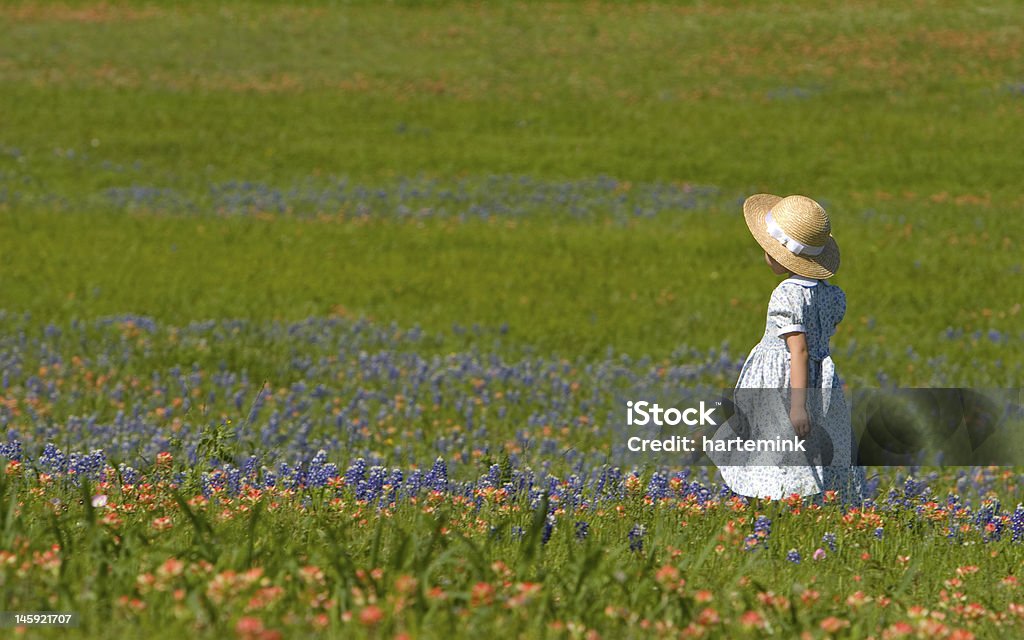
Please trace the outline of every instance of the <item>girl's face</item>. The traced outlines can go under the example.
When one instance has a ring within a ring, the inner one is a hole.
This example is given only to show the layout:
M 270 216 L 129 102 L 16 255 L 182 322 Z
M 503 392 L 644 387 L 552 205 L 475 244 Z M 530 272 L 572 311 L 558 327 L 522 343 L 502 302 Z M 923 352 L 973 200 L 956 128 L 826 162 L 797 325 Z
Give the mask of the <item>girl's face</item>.
M 790 272 L 766 252 L 764 252 L 765 263 L 769 266 L 776 275 L 782 275 Z

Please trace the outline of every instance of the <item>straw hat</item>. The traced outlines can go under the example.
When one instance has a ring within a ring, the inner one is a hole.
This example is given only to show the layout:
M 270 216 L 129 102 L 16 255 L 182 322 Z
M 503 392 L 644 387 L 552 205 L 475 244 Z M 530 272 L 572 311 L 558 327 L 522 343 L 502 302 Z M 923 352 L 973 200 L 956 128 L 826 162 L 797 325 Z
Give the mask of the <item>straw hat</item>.
M 794 274 L 816 279 L 825 279 L 835 274 L 840 264 L 840 252 L 837 244 L 830 234 L 831 227 L 828 215 L 817 202 L 805 196 L 795 195 L 784 197 L 768 194 L 756 194 L 746 199 L 743 206 L 745 221 L 755 239 L 769 255 Z

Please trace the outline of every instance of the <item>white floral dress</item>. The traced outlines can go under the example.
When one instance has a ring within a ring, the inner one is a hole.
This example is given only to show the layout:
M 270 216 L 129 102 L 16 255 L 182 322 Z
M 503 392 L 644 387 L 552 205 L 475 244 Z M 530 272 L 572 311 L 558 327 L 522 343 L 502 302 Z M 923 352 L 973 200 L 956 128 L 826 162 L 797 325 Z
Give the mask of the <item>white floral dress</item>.
M 790 387 L 790 354 L 783 334 L 798 332 L 805 333 L 808 349 L 807 401 L 811 432 L 804 443 L 809 453 L 800 454 L 807 463 L 793 464 L 791 456 L 785 464 L 757 464 L 774 460 L 770 455 L 751 454 L 743 466 L 719 466 L 727 485 L 735 492 L 746 496 L 779 499 L 796 493 L 804 497 L 835 489 L 845 501 L 860 501 L 863 486 L 864 468 L 855 466 L 850 413 L 829 349 L 829 341 L 846 310 L 845 294 L 839 287 L 820 280 L 791 276 L 777 286 L 770 297 L 765 333 L 746 359 L 736 386 L 736 406 L 746 409 L 747 418 L 741 432 L 748 438 L 770 439 L 778 436 L 792 439 L 794 434 L 788 411 L 788 391 Z M 730 421 L 722 429 L 731 429 L 736 425 Z M 716 437 L 729 437 L 720 430 Z

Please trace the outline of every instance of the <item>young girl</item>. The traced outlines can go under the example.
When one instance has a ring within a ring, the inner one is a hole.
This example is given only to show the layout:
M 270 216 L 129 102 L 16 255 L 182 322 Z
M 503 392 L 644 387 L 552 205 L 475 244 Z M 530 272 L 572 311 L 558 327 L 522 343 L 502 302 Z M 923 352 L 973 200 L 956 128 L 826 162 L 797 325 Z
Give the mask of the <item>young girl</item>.
M 855 467 L 850 414 L 829 350 L 829 340 L 847 309 L 844 291 L 825 281 L 839 269 L 840 251 L 831 234 L 830 220 L 823 208 L 812 199 L 798 195 L 783 197 L 760 193 L 747 199 L 743 207 L 746 224 L 764 251 L 765 261 L 776 275 L 789 275 L 774 290 L 769 301 L 765 333 L 744 362 L 737 384 L 735 404 L 744 418 L 743 437 L 763 440 L 800 437 L 807 453 L 784 456 L 751 455 L 746 457 L 742 466 L 720 466 L 720 471 L 733 492 L 752 497 L 779 499 L 793 494 L 811 496 L 835 490 L 844 501 L 860 502 L 863 489 L 863 467 Z

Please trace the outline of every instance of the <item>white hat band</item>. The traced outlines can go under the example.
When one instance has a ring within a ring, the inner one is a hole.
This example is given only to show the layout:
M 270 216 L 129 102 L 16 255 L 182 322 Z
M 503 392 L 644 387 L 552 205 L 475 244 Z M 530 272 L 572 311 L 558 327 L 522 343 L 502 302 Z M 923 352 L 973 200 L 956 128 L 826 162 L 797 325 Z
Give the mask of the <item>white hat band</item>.
M 766 216 L 766 229 L 770 236 L 778 241 L 795 255 L 806 255 L 815 256 L 820 254 L 824 251 L 825 246 L 806 245 L 791 237 L 774 221 L 771 212 L 768 212 Z

